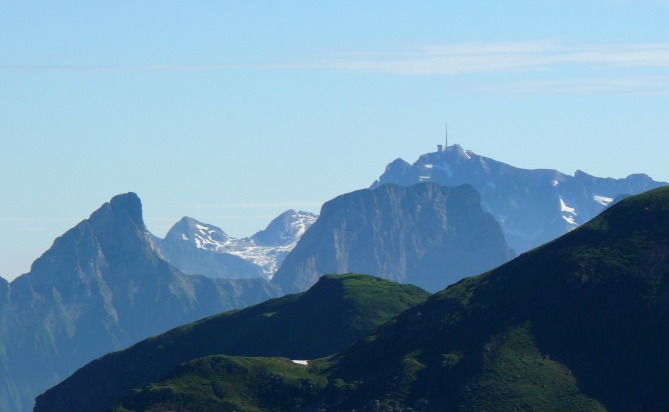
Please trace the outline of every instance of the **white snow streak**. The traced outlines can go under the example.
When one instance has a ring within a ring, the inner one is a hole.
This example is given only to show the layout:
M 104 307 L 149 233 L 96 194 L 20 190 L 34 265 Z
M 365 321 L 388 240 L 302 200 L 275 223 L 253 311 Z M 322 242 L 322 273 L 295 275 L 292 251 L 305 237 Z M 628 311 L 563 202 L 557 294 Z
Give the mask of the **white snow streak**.
M 566 205 L 564 201 L 561 197 L 559 197 L 561 213 L 562 212 L 571 213 L 569 214 L 577 215 L 574 208 L 572 208 Z
M 594 195 L 593 198 L 594 201 L 604 206 L 608 206 L 613 200 L 612 198 L 596 195 Z

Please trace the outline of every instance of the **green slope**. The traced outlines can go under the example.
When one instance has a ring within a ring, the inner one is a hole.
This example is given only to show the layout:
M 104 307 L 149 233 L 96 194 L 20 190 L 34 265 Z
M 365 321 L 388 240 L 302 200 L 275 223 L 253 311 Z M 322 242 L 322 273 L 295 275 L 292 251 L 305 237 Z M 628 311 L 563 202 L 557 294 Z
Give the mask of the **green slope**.
M 129 391 L 160 379 L 177 365 L 201 357 L 218 354 L 252 356 L 282 356 L 294 359 L 311 359 L 328 355 L 344 349 L 402 311 L 425 300 L 430 294 L 412 285 L 402 285 L 370 276 L 349 274 L 340 276 L 325 276 L 307 292 L 271 300 L 243 310 L 229 312 L 195 322 L 141 342 L 126 350 L 110 354 L 90 363 L 37 399 L 36 411 L 87 411 L 106 410 Z
M 123 400 L 123 407 L 190 410 L 191 406 L 179 393 L 189 387 L 202 403 L 207 382 L 215 382 L 222 389 L 216 395 L 217 407 L 203 407 L 196 410 L 411 410 L 665 410 L 669 408 L 669 291 L 669 188 L 661 188 L 624 200 L 584 226 L 497 269 L 477 277 L 465 279 L 403 313 L 351 347 L 331 357 L 311 362 L 307 368 L 279 359 L 227 358 L 215 361 L 246 366 L 242 368 L 226 368 L 224 373 L 211 372 L 197 385 L 187 386 L 199 375 L 196 369 L 215 360 L 207 358 L 194 361 L 189 370 L 174 370 L 169 378 L 136 391 Z M 296 402 L 277 396 L 267 379 L 275 374 Z
M 270 410 L 278 412 L 295 409 L 314 402 L 327 383 L 327 379 L 319 376 L 313 377 L 305 366 L 297 365 L 287 358 L 265 358 L 233 357 L 222 355 L 214 355 L 181 364 L 164 379 L 134 392 L 123 405 L 115 407 L 115 412 L 184 410 L 197 411 L 259 411 Z

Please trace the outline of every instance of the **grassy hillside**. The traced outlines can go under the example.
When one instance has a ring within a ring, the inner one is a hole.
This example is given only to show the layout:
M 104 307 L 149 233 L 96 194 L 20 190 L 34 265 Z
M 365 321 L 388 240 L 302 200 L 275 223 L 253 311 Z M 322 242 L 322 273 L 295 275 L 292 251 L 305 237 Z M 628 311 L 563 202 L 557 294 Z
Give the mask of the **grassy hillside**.
M 186 410 L 192 408 L 184 391 L 196 391 L 198 402 L 210 399 L 217 407 L 197 406 L 197 410 L 479 410 L 665 410 L 669 405 L 669 259 L 669 188 L 662 188 L 621 201 L 588 224 L 487 274 L 461 281 L 391 320 L 370 336 L 334 356 L 311 362 L 307 368 L 284 360 L 238 358 L 202 359 L 172 371 L 168 378 L 146 386 L 125 398 L 121 406 L 133 410 L 150 408 Z M 210 364 L 206 380 L 195 370 Z M 273 390 L 289 392 L 293 402 L 276 394 Z M 204 393 L 216 384 L 221 390 L 210 396 Z
M 370 276 L 349 274 L 340 276 L 326 276 L 306 292 L 276 299 L 242 310 L 225 313 L 195 322 L 141 342 L 126 350 L 110 354 L 88 364 L 70 377 L 38 398 L 35 411 L 84 411 L 106 410 L 128 392 L 162 378 L 179 364 L 210 355 L 281 356 L 296 359 L 311 359 L 328 355 L 344 349 L 402 311 L 425 300 L 430 294 L 412 285 L 402 285 Z
M 320 392 L 327 385 L 327 380 L 323 377 L 310 374 L 307 367 L 296 364 L 285 358 L 255 358 L 215 355 L 181 364 L 159 383 L 151 384 L 129 396 L 128 401 L 114 408 L 115 412 L 181 410 L 204 411 L 280 411 L 294 410 L 314 402 Z

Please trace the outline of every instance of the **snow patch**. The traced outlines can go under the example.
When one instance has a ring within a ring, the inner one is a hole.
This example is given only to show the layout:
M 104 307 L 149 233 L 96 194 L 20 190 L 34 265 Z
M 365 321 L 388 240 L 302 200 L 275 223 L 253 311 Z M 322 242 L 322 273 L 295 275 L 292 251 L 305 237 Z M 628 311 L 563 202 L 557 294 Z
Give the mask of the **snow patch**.
M 608 206 L 613 200 L 612 198 L 596 195 L 594 195 L 593 198 L 594 201 L 604 206 Z
M 432 169 L 433 168 L 433 164 L 425 164 L 424 167 L 428 169 Z
M 562 216 L 563 219 L 568 223 L 572 225 L 577 225 L 573 217 L 569 216 Z
M 559 182 L 558 181 L 554 179 L 554 180 L 551 181 L 551 186 L 555 187 L 558 186 Z
M 308 364 L 308 360 L 292 360 L 293 363 L 302 365 L 307 366 Z
M 186 235 L 182 233 L 181 236 L 182 236 L 182 240 L 188 241 L 189 239 L 187 235 L 186 237 Z
M 559 198 L 560 204 L 560 208 L 561 212 L 564 212 L 569 213 L 575 215 L 573 216 L 577 215 L 574 208 L 567 206 L 563 199 L 560 196 Z

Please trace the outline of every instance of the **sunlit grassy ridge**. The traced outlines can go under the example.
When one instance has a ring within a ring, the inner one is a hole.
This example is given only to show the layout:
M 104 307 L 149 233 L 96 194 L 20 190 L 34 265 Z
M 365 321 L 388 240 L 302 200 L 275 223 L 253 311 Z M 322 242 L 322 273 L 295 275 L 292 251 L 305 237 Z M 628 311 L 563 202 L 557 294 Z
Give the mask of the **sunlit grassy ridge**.
M 36 410 L 84 410 L 89 411 L 106 410 L 128 392 L 164 377 L 179 364 L 207 356 L 220 354 L 246 356 L 281 356 L 296 359 L 312 359 L 332 354 L 347 347 L 402 311 L 425 300 L 430 294 L 413 285 L 403 285 L 370 276 L 350 274 L 325 276 L 307 292 L 274 299 L 246 309 L 233 311 L 203 319 L 141 342 L 124 351 L 113 353 L 92 362 L 39 398 Z

